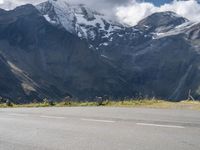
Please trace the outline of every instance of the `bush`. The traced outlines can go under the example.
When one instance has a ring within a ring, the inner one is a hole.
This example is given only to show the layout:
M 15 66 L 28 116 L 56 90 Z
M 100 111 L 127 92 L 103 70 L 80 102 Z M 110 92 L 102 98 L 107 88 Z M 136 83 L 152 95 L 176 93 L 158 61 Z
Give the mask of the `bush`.
M 69 106 L 72 105 L 73 102 L 72 101 L 71 97 L 68 96 L 64 98 L 63 101 L 63 102 L 65 106 Z
M 109 100 L 105 100 L 104 102 L 103 100 L 103 105 L 106 105 L 104 106 L 109 105 L 110 101 L 109 103 Z
M 54 100 L 53 102 L 52 100 L 48 102 L 49 106 L 55 106 Z
M 97 97 L 96 95 L 95 100 L 97 102 L 97 106 L 102 106 L 103 104 L 103 98 L 101 97 Z
M 43 99 L 44 104 L 46 104 L 50 106 L 54 106 L 55 104 L 52 100 L 48 100 L 46 97 L 45 99 Z
M 6 103 L 5 102 L 4 100 L 1 96 L 0 98 L 0 104 Z
M 67 100 L 65 100 L 64 103 L 65 106 L 69 106 L 72 105 L 72 102 Z
M 6 100 L 6 106 L 10 107 L 14 106 L 13 105 L 10 100 Z

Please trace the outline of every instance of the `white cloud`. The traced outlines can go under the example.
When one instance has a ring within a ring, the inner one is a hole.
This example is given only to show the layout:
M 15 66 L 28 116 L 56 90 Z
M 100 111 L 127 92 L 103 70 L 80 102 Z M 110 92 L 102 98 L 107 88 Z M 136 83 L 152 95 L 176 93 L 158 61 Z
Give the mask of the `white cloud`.
M 169 4 L 165 4 L 159 7 L 152 4 L 153 3 L 143 2 L 141 3 L 134 1 L 129 5 L 127 6 L 118 7 L 116 10 L 116 14 L 119 19 L 120 20 L 130 25 L 135 25 L 142 19 L 156 12 L 171 11 L 172 11 L 178 14 L 179 15 L 184 17 L 192 21 L 197 22 L 195 21 L 200 21 L 200 5 L 196 0 L 180 1 L 175 0 Z
M 44 0 L 0 0 L 0 8 L 2 8 L 8 10 L 15 8 L 17 6 L 22 5 L 28 3 L 35 4 L 39 3 L 43 1 L 46 1 Z
M 110 9 L 116 8 L 118 6 L 125 4 L 126 4 L 131 0 L 100 0 L 102 1 L 96 0 L 64 0 L 70 3 L 81 4 L 86 4 L 90 7 L 98 10 L 99 11 L 107 12 L 108 10 L 110 13 Z M 0 8 L 8 9 L 12 9 L 16 7 L 17 6 L 28 3 L 35 4 L 45 1 L 47 1 L 48 0 L 0 0 Z M 2 4 L 3 2 L 4 1 L 4 4 Z
M 0 0 L 0 4 L 3 4 L 4 2 L 4 0 Z
M 95 9 L 108 15 L 114 17 L 116 16 L 121 22 L 126 23 L 130 25 L 134 25 L 136 24 L 142 19 L 156 12 L 168 11 L 172 11 L 175 12 L 180 15 L 187 18 L 192 21 L 200 21 L 200 4 L 196 1 L 198 0 L 175 0 L 169 4 L 166 4 L 159 7 L 149 2 L 137 2 L 140 1 L 144 1 L 142 0 L 100 0 L 102 1 L 96 0 L 65 0 L 71 3 L 82 3 L 86 4 L 90 7 Z M 43 1 L 48 1 L 46 0 L 0 0 L 0 8 L 7 9 L 12 9 L 17 6 L 28 3 L 37 4 Z

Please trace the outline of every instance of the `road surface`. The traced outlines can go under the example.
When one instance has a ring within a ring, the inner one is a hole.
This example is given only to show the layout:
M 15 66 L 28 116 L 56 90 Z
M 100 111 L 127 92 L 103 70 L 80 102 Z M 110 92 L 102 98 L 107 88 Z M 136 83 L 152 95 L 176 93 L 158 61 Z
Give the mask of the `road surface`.
M 120 108 L 98 107 L 75 107 L 70 108 L 26 108 L 0 109 L 0 150 L 200 150 L 200 112 L 196 111 L 182 110 L 154 109 L 132 108 Z

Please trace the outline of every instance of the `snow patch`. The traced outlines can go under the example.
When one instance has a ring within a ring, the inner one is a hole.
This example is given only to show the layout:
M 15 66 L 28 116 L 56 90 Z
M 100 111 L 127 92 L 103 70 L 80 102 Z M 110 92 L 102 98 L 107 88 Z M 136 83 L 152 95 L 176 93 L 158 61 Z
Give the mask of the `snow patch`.
M 78 37 L 87 39 L 92 40 L 96 37 L 94 30 L 98 30 L 98 32 L 103 32 L 108 33 L 105 35 L 104 33 L 102 38 L 106 38 L 110 37 L 115 30 L 119 30 L 125 25 L 121 25 L 121 24 L 111 20 L 111 19 L 100 13 L 95 11 L 95 10 L 89 8 L 84 5 L 80 5 L 70 4 L 65 0 L 50 0 L 47 2 L 45 2 L 37 6 L 38 10 L 42 12 L 44 16 L 47 21 L 54 24 L 58 24 L 62 26 L 68 31 L 71 33 L 76 34 Z M 56 21 L 53 20 L 55 19 Z
M 184 23 L 176 27 L 171 29 L 171 30 L 164 32 L 163 33 L 161 29 L 159 33 L 159 29 L 158 32 L 154 33 L 153 39 L 157 39 L 169 36 L 176 35 L 183 33 L 184 33 L 190 28 L 193 26 L 194 26 L 199 23 L 188 22 Z
M 50 15 L 44 15 L 44 18 L 49 22 L 53 24 L 56 24 L 56 21 L 52 20 L 49 16 Z

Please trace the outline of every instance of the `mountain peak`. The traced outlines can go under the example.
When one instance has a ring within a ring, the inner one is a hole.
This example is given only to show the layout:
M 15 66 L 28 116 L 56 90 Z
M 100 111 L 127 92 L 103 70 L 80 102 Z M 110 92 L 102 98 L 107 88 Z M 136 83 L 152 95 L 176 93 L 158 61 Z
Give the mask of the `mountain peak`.
M 29 12 L 32 11 L 37 11 L 38 12 L 36 8 L 34 8 L 36 7 L 31 4 L 27 4 L 19 6 L 14 9 L 16 11 L 24 11 L 25 10 Z
M 24 15 L 39 14 L 39 11 L 31 4 L 27 4 L 19 6 L 12 10 L 7 10 L 9 11 L 2 9 L 0 9 L 0 15 L 3 16 L 1 15 L 5 15 L 7 16 L 7 20 L 9 18 L 11 18 Z M 6 17 L 4 17 L 0 19 L 5 19 Z
M 155 29 L 161 27 L 172 27 L 172 28 L 182 24 L 186 22 L 187 22 L 189 21 L 185 18 L 180 16 L 173 12 L 169 11 L 165 12 L 158 12 L 151 15 L 145 18 L 138 23 L 138 26 L 147 26 L 154 30 Z
M 69 32 L 77 35 L 81 38 L 89 39 L 93 40 L 95 36 L 99 36 L 102 37 L 107 35 L 105 34 L 109 34 L 115 30 L 120 28 L 124 26 L 119 23 L 117 23 L 109 18 L 93 9 L 89 8 L 85 5 L 81 4 L 71 4 L 66 2 L 68 1 L 64 0 L 50 0 L 46 2 L 44 2 L 36 6 L 38 10 L 39 10 L 46 19 L 48 21 L 53 24 L 61 26 L 67 30 Z
M 75 31 L 73 24 L 73 23 L 75 20 L 74 12 L 73 10 L 67 2 L 62 0 L 49 0 L 47 1 L 42 3 L 36 6 L 37 8 L 42 14 L 46 19 L 49 22 L 56 25 L 60 25 L 66 29 L 68 31 L 72 33 L 76 32 Z

